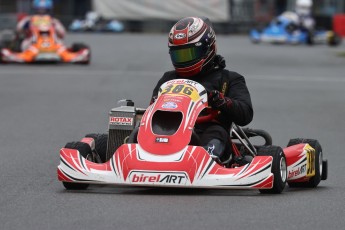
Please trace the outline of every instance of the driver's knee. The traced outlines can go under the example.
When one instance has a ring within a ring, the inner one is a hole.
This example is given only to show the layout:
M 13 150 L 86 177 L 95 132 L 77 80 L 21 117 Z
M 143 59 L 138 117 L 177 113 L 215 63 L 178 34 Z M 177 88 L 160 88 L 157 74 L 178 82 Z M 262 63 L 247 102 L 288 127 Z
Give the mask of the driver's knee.
M 218 139 L 212 139 L 204 146 L 203 146 L 208 153 L 209 153 L 212 158 L 220 162 L 222 162 L 226 160 L 226 158 L 229 158 L 225 155 L 230 154 L 227 150 L 227 144 L 222 141 Z

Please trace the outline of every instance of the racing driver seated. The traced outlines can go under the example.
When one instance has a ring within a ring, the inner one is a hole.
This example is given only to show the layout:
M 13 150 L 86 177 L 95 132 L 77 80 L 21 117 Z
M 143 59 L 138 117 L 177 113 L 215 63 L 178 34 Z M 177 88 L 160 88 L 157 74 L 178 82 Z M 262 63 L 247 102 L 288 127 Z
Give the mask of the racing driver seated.
M 225 69 L 225 61 L 222 56 L 217 55 L 216 38 L 212 25 L 209 19 L 204 17 L 187 17 L 178 21 L 170 30 L 168 47 L 171 60 L 175 70 L 165 72 L 154 88 L 151 103 L 153 103 L 158 94 L 159 87 L 165 82 L 170 80 L 182 78 L 193 80 L 203 85 L 209 93 L 208 102 L 212 109 L 219 111 L 218 116 L 212 121 L 205 123 L 196 124 L 194 131 L 199 137 L 202 145 L 217 162 L 221 163 L 230 158 L 232 150 L 229 131 L 233 122 L 238 125 L 244 126 L 250 123 L 253 117 L 253 111 L 250 94 L 246 85 L 244 77 L 236 72 Z

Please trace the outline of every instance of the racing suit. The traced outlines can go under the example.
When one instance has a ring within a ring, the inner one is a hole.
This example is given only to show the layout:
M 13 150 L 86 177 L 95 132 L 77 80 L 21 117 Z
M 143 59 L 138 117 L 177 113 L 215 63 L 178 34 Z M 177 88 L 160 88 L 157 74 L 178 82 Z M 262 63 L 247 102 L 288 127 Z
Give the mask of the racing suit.
M 30 47 L 31 41 L 31 37 L 30 24 L 32 16 L 26 16 L 18 22 L 16 29 L 17 34 L 20 36 L 24 36 L 24 39 L 21 44 L 21 50 L 23 51 Z M 52 17 L 53 25 L 55 29 L 58 39 L 63 39 L 65 35 L 66 31 L 64 27 L 61 22 L 57 19 Z
M 223 104 L 216 109 L 220 111 L 215 120 L 206 123 L 196 124 L 194 130 L 200 138 L 201 143 L 211 156 L 217 160 L 222 161 L 229 159 L 231 156 L 231 146 L 230 142 L 229 131 L 233 122 L 238 125 L 244 126 L 250 123 L 253 117 L 253 111 L 250 94 L 243 76 L 237 73 L 225 69 L 225 61 L 219 54 L 214 58 L 214 63 L 212 68 L 205 72 L 201 72 L 199 75 L 191 77 L 190 80 L 196 81 L 204 86 L 208 92 L 220 92 L 224 91 L 224 84 L 226 84 L 226 92 L 221 93 Z M 159 88 L 164 82 L 175 79 L 180 78 L 175 71 L 169 71 L 164 74 L 157 84 L 153 91 L 151 103 L 153 103 L 158 94 Z M 213 102 L 209 100 L 209 104 Z
M 314 31 L 315 23 L 315 21 L 311 15 L 299 15 L 300 25 L 301 29 L 304 30 L 311 32 Z

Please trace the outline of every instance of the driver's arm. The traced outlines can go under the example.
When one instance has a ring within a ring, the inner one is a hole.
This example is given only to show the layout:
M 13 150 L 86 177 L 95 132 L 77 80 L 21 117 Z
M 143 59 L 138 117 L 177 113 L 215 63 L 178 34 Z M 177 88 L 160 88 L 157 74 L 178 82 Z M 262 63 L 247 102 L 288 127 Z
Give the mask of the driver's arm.
M 230 98 L 232 102 L 231 106 L 227 107 L 224 111 L 226 114 L 230 116 L 235 123 L 241 126 L 243 126 L 247 125 L 252 121 L 253 117 L 253 111 L 250 94 L 243 76 L 239 75 L 237 79 L 230 83 L 228 93 L 226 97 Z
M 62 24 L 58 19 L 54 18 L 53 21 L 54 27 L 59 38 L 62 38 L 60 39 L 64 38 L 66 32 L 65 28 Z
M 247 125 L 252 121 L 253 117 L 253 111 L 250 94 L 246 85 L 244 77 L 237 73 L 232 72 L 232 79 L 229 83 L 227 93 L 228 94 L 224 95 L 218 91 L 212 91 L 209 96 L 209 103 L 213 108 L 218 110 L 232 121 L 238 125 L 243 126 Z
M 25 36 L 27 36 L 29 32 L 28 32 L 30 24 L 30 21 L 31 17 L 29 16 L 27 16 L 25 17 L 19 21 L 16 27 L 16 33 L 20 35 L 21 34 L 25 34 Z

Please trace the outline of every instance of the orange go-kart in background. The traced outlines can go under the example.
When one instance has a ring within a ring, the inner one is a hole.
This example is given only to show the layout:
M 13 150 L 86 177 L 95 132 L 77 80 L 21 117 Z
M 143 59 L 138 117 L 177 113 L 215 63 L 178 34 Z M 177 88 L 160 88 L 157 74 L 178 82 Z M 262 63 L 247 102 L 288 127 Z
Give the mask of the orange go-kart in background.
M 58 37 L 55 31 L 53 24 L 52 18 L 47 15 L 36 15 L 31 18 L 30 26 L 31 38 L 30 46 L 21 52 L 16 52 L 7 48 L 1 49 L 1 61 L 5 63 L 42 63 L 46 62 L 51 63 L 59 62 L 66 63 L 89 64 L 91 56 L 91 52 L 89 47 L 81 43 L 74 43 L 71 47 L 67 48 Z

